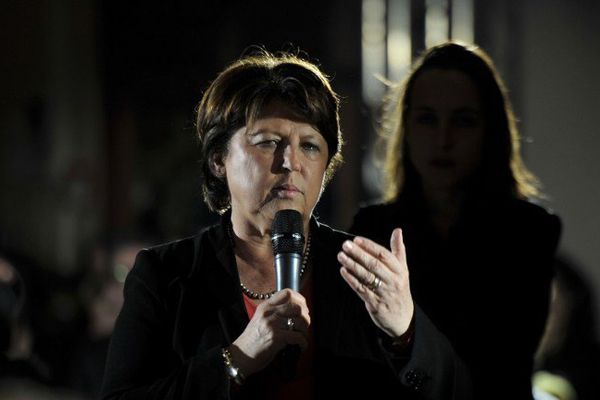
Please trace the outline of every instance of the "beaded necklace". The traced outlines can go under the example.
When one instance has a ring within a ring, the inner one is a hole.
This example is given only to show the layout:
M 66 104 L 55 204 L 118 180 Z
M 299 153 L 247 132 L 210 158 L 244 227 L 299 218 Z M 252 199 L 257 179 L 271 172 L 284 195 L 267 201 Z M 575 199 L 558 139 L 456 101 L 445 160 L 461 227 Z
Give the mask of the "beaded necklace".
M 240 281 L 240 285 L 242 292 L 252 299 L 259 300 L 269 299 L 273 295 L 278 291 L 276 289 L 270 292 L 264 293 L 257 292 L 250 289 Z M 300 271 L 299 276 L 301 279 L 307 267 L 310 254 L 311 244 L 311 235 L 309 231 L 306 244 L 306 248 L 304 252 Z M 229 222 L 227 231 L 230 241 L 232 248 L 235 248 L 235 242 L 233 238 L 233 229 L 231 224 Z

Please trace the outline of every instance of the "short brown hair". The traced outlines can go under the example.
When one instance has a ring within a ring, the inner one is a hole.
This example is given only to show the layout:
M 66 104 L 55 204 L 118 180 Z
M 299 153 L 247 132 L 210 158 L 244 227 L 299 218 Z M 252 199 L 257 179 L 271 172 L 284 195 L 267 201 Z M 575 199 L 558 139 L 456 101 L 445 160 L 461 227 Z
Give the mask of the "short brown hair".
M 296 55 L 288 53 L 273 54 L 262 50 L 257 53 L 242 58 L 234 62 L 221 72 L 204 93 L 203 97 L 197 108 L 196 130 L 201 146 L 201 167 L 202 187 L 204 199 L 209 208 L 214 211 L 222 212 L 230 207 L 230 195 L 225 179 L 217 176 L 213 172 L 210 164 L 215 154 L 225 154 L 230 139 L 237 130 L 256 119 L 264 106 L 273 100 L 281 101 L 318 130 L 327 142 L 329 151 L 325 182 L 329 182 L 342 160 L 341 149 L 343 142 L 339 121 L 339 98 L 332 89 L 326 75 L 314 64 Z

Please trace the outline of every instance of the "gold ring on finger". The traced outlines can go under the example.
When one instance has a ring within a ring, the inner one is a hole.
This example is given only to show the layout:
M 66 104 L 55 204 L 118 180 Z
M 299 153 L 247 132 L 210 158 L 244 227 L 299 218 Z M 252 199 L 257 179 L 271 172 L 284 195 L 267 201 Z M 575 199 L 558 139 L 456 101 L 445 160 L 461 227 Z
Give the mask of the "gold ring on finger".
M 371 291 L 375 291 L 379 288 L 381 284 L 381 280 L 377 275 L 373 274 L 373 279 L 369 282 L 368 287 Z

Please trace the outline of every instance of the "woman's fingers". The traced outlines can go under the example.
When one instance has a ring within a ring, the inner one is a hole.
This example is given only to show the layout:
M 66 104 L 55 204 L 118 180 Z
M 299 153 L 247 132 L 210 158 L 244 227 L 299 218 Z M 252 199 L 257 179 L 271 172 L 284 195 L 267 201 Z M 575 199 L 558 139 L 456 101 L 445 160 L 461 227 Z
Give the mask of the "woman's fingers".
M 352 241 L 344 242 L 342 250 L 338 255 L 338 260 L 342 267 L 340 271 L 343 278 L 364 302 L 368 312 L 376 325 L 389 335 L 395 337 L 401 335 L 406 329 L 412 317 L 413 309 L 412 296 L 410 292 L 410 285 L 404 247 L 401 230 L 396 228 L 390 238 L 391 251 L 364 237 L 357 237 Z
M 341 275 L 351 288 L 365 303 L 369 304 L 373 300 L 370 298 L 374 295 L 370 291 L 370 289 L 347 268 L 343 266 L 340 270 Z
M 408 273 L 405 263 L 405 252 L 401 230 L 398 228 L 393 231 L 390 241 L 391 243 L 391 251 L 380 245 L 364 237 L 355 237 L 353 241 L 347 241 L 343 243 L 342 250 L 338 255 L 338 261 L 367 288 L 377 289 L 382 285 L 389 284 Z
M 301 332 L 307 334 L 310 323 L 310 319 L 307 315 L 301 314 L 277 313 L 273 315 L 275 319 L 274 323 L 276 329 L 281 330 Z
M 267 301 L 260 304 L 257 310 L 264 314 L 270 321 L 273 329 L 280 330 L 292 330 L 307 333 L 311 321 L 309 311 L 306 303 L 306 299 L 300 294 L 289 289 L 285 289 L 278 292 Z
M 356 280 L 356 285 L 350 285 L 361 293 L 364 293 L 375 280 L 377 278 L 383 281 L 383 279 L 367 268 L 347 255 L 345 251 L 338 253 L 338 260 L 344 269 Z
M 359 247 L 361 250 L 365 252 L 364 259 L 371 259 L 378 261 L 370 261 L 372 265 L 378 266 L 382 266 L 394 273 L 400 272 L 400 262 L 402 259 L 398 258 L 396 254 L 391 251 L 386 248 L 367 238 L 358 236 L 354 238 L 352 243 Z M 402 240 L 400 236 L 400 241 Z
M 338 256 L 338 260 L 342 265 L 346 267 L 359 279 L 366 285 L 373 282 L 376 277 L 385 283 L 393 279 L 393 274 L 400 268 L 396 265 L 398 261 L 388 250 L 367 239 L 357 237 L 352 241 L 346 241 L 342 246 L 342 251 Z
M 290 289 L 286 288 L 276 292 L 266 301 L 260 304 L 268 304 L 277 305 L 284 304 L 290 302 L 305 302 L 305 298 L 301 294 Z
M 403 236 L 401 228 L 397 228 L 393 230 L 390 240 L 390 246 L 392 254 L 399 260 L 405 260 L 406 258 L 405 247 L 403 241 Z
M 305 298 L 300 294 L 289 289 L 285 289 L 275 294 L 269 299 L 259 304 L 255 313 L 247 327 L 234 342 L 247 361 L 243 366 L 246 373 L 251 374 L 264 368 L 274 358 L 277 353 L 287 345 L 298 345 L 302 348 L 306 348 L 308 344 L 308 328 L 310 324 L 310 317 Z

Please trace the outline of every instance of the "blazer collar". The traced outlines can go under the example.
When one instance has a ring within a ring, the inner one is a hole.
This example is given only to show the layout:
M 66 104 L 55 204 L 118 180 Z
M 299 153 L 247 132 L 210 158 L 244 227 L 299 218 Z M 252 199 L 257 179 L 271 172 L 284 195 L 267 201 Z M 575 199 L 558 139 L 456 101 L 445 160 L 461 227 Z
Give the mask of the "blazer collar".
M 195 348 L 189 348 L 193 344 L 207 346 L 198 342 L 203 328 L 199 316 L 198 308 L 212 307 L 208 302 L 215 304 L 221 333 L 220 343 L 213 343 L 213 346 L 222 346 L 230 344 L 243 332 L 249 321 L 240 288 L 240 282 L 228 230 L 230 214 L 226 212 L 219 223 L 203 231 L 197 238 L 194 264 L 191 273 L 179 281 L 180 296 L 178 300 L 174 344 L 180 352 L 195 351 Z M 313 295 L 315 309 L 311 310 L 315 317 L 315 327 L 320 346 L 337 352 L 339 334 L 342 330 L 347 299 L 346 293 L 350 288 L 339 288 L 345 284 L 339 276 L 338 266 L 335 255 L 341 246 L 339 235 L 334 235 L 331 229 L 321 224 L 313 216 L 311 220 L 312 250 L 312 277 L 315 290 Z

